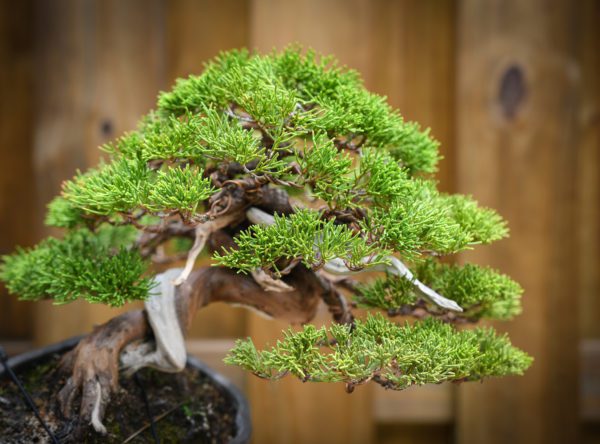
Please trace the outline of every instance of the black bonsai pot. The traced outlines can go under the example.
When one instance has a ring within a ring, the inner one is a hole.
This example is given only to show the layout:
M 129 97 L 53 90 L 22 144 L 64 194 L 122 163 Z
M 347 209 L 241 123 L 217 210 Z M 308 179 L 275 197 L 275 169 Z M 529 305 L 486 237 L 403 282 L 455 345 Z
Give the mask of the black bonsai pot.
M 59 414 L 55 399 L 56 392 L 64 381 L 60 380 L 56 368 L 61 356 L 76 346 L 80 338 L 76 337 L 8 359 L 8 365 L 21 380 L 40 411 L 44 421 L 60 442 L 123 442 L 129 438 L 133 442 L 155 442 L 155 431 L 161 443 L 176 442 L 228 442 L 237 444 L 246 443 L 250 440 L 251 428 L 249 407 L 244 396 L 229 380 L 193 357 L 188 357 L 186 370 L 178 374 L 168 374 L 149 369 L 138 371 L 139 379 L 121 377 L 121 388 L 107 408 L 105 424 L 109 432 L 107 437 L 97 434 L 90 427 L 87 435 L 74 441 L 71 435 L 73 425 Z M 4 369 L 0 366 L 0 440 L 2 444 L 26 442 L 52 442 L 47 433 L 24 401 L 22 394 Z M 154 432 L 150 426 L 151 416 L 154 421 Z M 146 410 L 144 398 L 149 401 Z

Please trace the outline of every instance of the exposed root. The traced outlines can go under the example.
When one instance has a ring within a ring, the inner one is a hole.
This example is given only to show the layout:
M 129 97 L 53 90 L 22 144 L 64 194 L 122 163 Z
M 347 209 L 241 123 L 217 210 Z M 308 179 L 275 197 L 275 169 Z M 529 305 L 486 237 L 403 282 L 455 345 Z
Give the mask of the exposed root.
M 101 421 L 101 419 L 104 415 L 104 408 L 102 407 L 107 404 L 102 402 L 102 388 L 99 382 L 96 380 L 96 399 L 91 416 L 91 423 L 96 431 L 102 434 L 106 434 L 107 430 Z
M 65 384 L 58 394 L 59 406 L 64 416 L 71 417 L 78 413 L 80 426 L 91 424 L 100 434 L 106 431 L 102 423 L 104 413 L 112 395 L 118 389 L 119 357 L 125 370 L 131 372 L 145 366 L 153 366 L 165 371 L 176 371 L 184 368 L 186 355 L 183 338 L 197 309 L 215 302 L 243 305 L 272 317 L 286 320 L 294 325 L 310 322 L 316 314 L 319 302 L 327 290 L 317 275 L 300 264 L 291 270 L 281 282 L 290 287 L 290 292 L 266 292 L 252 277 L 239 274 L 233 270 L 222 267 L 204 267 L 193 271 L 185 283 L 177 287 L 172 282 L 182 269 L 172 269 L 156 277 L 160 294 L 152 295 L 147 304 L 147 312 L 135 311 L 123 314 L 96 328 L 93 333 L 81 340 L 77 347 L 63 357 L 61 368 L 68 376 Z M 344 303 L 339 313 L 346 312 Z
M 105 410 L 111 396 L 118 388 L 118 361 L 120 352 L 125 345 L 133 340 L 140 339 L 146 335 L 149 330 L 144 314 L 140 311 L 134 311 L 118 316 L 105 324 L 95 329 L 93 333 L 82 339 L 74 349 L 62 358 L 60 370 L 69 376 L 65 384 L 58 394 L 59 407 L 65 417 L 70 418 L 76 413 L 73 407 L 77 399 L 80 399 L 78 416 L 81 424 L 90 423 L 99 434 L 107 432 L 102 423 Z

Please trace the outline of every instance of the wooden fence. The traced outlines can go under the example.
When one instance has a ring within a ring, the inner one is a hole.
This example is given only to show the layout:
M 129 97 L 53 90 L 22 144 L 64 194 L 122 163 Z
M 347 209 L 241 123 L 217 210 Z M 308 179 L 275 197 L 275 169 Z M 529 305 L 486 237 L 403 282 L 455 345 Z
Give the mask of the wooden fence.
M 99 161 L 97 146 L 134 127 L 138 117 L 153 106 L 157 92 L 170 86 L 175 78 L 202 71 L 202 63 L 222 50 L 244 46 L 265 51 L 296 41 L 335 56 L 363 73 L 368 88 L 386 95 L 407 119 L 422 122 L 442 143 L 441 188 L 474 195 L 483 204 L 497 208 L 510 222 L 512 238 L 464 256 L 469 259 L 489 264 L 515 277 L 525 287 L 524 312 L 515 322 L 495 324 L 537 360 L 526 376 L 461 386 L 442 385 L 392 394 L 377 387 L 362 387 L 349 397 L 340 386 L 302 384 L 292 379 L 270 384 L 229 368 L 223 370 L 244 388 L 252 404 L 256 443 L 444 443 L 552 443 L 599 442 L 600 438 L 600 233 L 600 1 L 539 0 L 239 0 L 54 0 L 0 1 L 0 254 L 11 252 L 16 244 L 30 245 L 48 233 L 42 225 L 44 206 L 59 190 L 62 180 Z M 76 303 L 64 307 L 19 303 L 1 293 L 0 298 L 0 339 L 14 350 L 82 333 L 116 313 L 108 308 Z M 259 343 L 273 342 L 285 325 L 261 319 L 240 310 L 214 305 L 198 315 L 188 349 L 222 369 L 221 358 L 235 337 L 250 335 Z

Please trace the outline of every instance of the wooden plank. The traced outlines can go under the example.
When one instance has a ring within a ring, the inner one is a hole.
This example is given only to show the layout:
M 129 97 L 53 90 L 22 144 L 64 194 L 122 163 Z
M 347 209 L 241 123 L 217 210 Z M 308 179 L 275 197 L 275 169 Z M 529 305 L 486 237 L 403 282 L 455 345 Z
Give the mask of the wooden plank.
M 600 28 L 598 24 L 600 17 L 600 3 L 592 0 L 581 2 L 581 14 L 583 18 L 582 31 L 577 57 L 581 67 L 581 78 L 583 94 L 581 100 L 579 119 L 579 164 L 577 178 L 578 198 L 579 250 L 581 301 L 580 307 L 581 333 L 583 338 L 600 338 L 600 258 L 600 204 L 600 132 Z
M 377 92 L 387 95 L 391 104 L 399 109 L 406 120 L 417 121 L 424 128 L 431 128 L 432 135 L 441 142 L 440 151 L 444 158 L 440 163 L 437 177 L 441 190 L 455 191 L 454 134 L 455 118 L 454 114 L 455 28 L 455 1 L 445 1 L 428 2 L 413 0 L 398 2 L 390 0 L 379 0 L 372 3 L 372 26 L 370 48 L 371 60 L 368 86 Z M 453 386 L 446 384 L 413 388 L 400 393 L 375 389 L 373 395 L 374 420 L 378 423 L 376 442 L 425 442 L 429 443 L 450 442 L 452 435 L 452 423 L 454 419 L 455 391 Z
M 423 128 L 431 128 L 432 134 L 440 143 L 440 152 L 444 159 L 440 164 L 437 176 L 442 190 L 453 191 L 455 168 L 453 161 L 454 127 L 454 120 L 455 2 L 451 0 L 428 1 L 408 0 L 400 2 L 392 0 L 378 0 L 371 3 L 373 8 L 370 33 L 370 56 L 368 86 L 374 91 L 388 96 L 390 103 L 397 108 L 406 120 L 418 122 Z
M 254 433 L 253 441 L 257 443 L 358 443 L 371 442 L 374 433 L 371 408 L 371 386 L 360 387 L 351 395 L 347 395 L 340 384 L 305 384 L 293 378 L 286 378 L 277 382 L 265 381 L 251 377 L 248 381 L 248 393 L 253 414 Z M 262 51 L 269 51 L 275 47 L 280 49 L 290 43 L 299 42 L 325 54 L 334 54 L 340 61 L 369 75 L 368 65 L 369 19 L 370 10 L 368 2 L 363 0 L 342 1 L 338 0 L 323 2 L 313 0 L 298 2 L 270 0 L 252 2 L 252 47 Z M 258 345 L 269 343 L 273 344 L 287 324 L 277 321 L 269 321 L 252 314 L 249 319 L 248 332 Z M 314 322 L 318 325 L 329 321 L 327 314 L 322 314 Z
M 459 389 L 457 436 L 460 443 L 550 443 L 578 442 L 578 373 L 577 356 L 578 334 L 577 241 L 576 202 L 577 142 L 576 123 L 580 82 L 572 50 L 580 31 L 577 2 L 555 1 L 550 5 L 542 1 L 487 1 L 462 0 L 459 4 L 458 24 L 458 64 L 457 119 L 458 192 L 473 193 L 484 205 L 496 208 L 510 221 L 511 238 L 489 247 L 477 249 L 465 258 L 498 268 L 512 276 L 524 286 L 524 313 L 513 322 L 497 324 L 498 329 L 509 332 L 514 344 L 523 348 L 535 357 L 535 362 L 524 377 L 505 378 L 478 384 L 463 384 Z
M 157 93 L 164 86 L 164 54 L 163 49 L 164 31 L 163 0 L 138 0 L 130 1 L 110 0 L 95 3 L 91 16 L 94 35 L 82 61 L 93 74 L 88 80 L 92 95 L 87 124 L 87 139 L 85 143 L 86 163 L 91 166 L 96 165 L 102 155 L 98 147 L 129 130 L 135 129 L 140 117 L 154 107 Z M 93 325 L 102 323 L 119 313 L 142 305 L 138 303 L 115 309 L 99 304 L 94 306 L 87 304 L 84 314 L 86 331 Z
M 99 145 L 134 127 L 139 117 L 153 106 L 157 92 L 162 85 L 162 9 L 160 0 L 113 1 L 89 3 L 72 0 L 63 0 L 54 2 L 37 2 L 36 7 L 36 42 L 39 56 L 36 63 L 37 81 L 37 125 L 35 135 L 34 162 L 38 179 L 37 187 L 39 202 L 36 215 L 38 224 L 43 220 L 44 205 L 59 192 L 61 180 L 72 177 L 76 169 L 94 165 L 99 159 Z M 36 304 L 36 343 L 49 343 L 90 330 L 93 324 L 102 322 L 119 312 L 107 307 L 80 302 L 55 308 L 47 303 Z M 48 232 L 38 225 L 40 235 Z
M 0 98 L 0 159 L 0 227 L 0 255 L 12 253 L 17 245 L 29 246 L 34 242 L 33 221 L 34 182 L 31 160 L 32 131 L 34 116 L 32 89 L 33 78 L 32 61 L 34 48 L 31 33 L 31 25 L 33 10 L 30 0 L 17 3 L 1 0 L 0 5 Z M 31 303 L 20 302 L 12 296 L 0 284 L 0 337 L 9 338 L 26 338 L 31 336 Z
M 429 385 L 410 388 L 401 392 L 392 391 L 377 387 L 373 394 L 373 414 L 377 423 L 408 423 L 431 424 L 452 424 L 454 420 L 454 387 L 448 383 L 439 385 Z
M 69 2 L 52 3 L 34 2 L 34 43 L 37 49 L 33 67 L 36 73 L 34 85 L 35 96 L 34 103 L 36 108 L 33 154 L 33 165 L 35 178 L 36 200 L 33 210 L 36 241 L 48 234 L 43 225 L 45 206 L 59 190 L 61 181 L 72 175 L 76 168 L 85 167 L 85 156 L 80 142 L 84 139 L 84 113 L 81 104 L 85 99 L 85 90 L 82 66 L 72 61 L 82 58 L 84 37 L 86 36 L 85 23 L 77 19 L 83 14 L 82 2 Z M 79 309 L 85 306 L 78 303 L 56 309 L 47 302 L 35 303 L 34 314 L 34 337 L 36 342 L 41 345 L 56 341 L 79 332 Z
M 167 3 L 166 12 L 166 54 L 165 58 L 167 86 L 171 87 L 176 78 L 201 73 L 205 62 L 217 55 L 221 51 L 248 46 L 248 26 L 249 2 L 234 0 L 177 0 Z M 246 324 L 246 312 L 223 304 L 215 304 L 199 311 L 190 331 L 190 338 L 211 338 L 240 337 L 245 334 Z
M 166 59 L 168 84 L 171 85 L 177 77 L 186 77 L 192 74 L 200 74 L 203 68 L 203 63 L 215 56 L 220 52 L 236 48 L 248 47 L 249 43 L 249 2 L 236 0 L 173 0 L 168 3 L 166 10 Z
M 332 53 L 344 63 L 361 71 L 368 88 L 386 95 L 408 120 L 419 120 L 425 127 L 431 126 L 436 137 L 442 141 L 445 156 L 452 150 L 453 134 L 453 5 L 451 1 L 435 2 L 399 2 L 379 0 L 368 2 L 355 1 L 297 2 L 256 1 L 253 5 L 253 46 L 265 51 L 297 41 L 324 53 Z M 331 391 L 326 402 L 318 409 L 319 402 L 313 401 L 307 412 L 291 412 L 277 408 L 278 403 L 270 397 L 288 397 L 288 405 L 309 396 L 317 398 L 325 388 L 319 387 L 314 394 L 304 385 L 290 383 L 280 389 L 250 381 L 249 389 L 253 402 L 258 401 L 262 407 L 258 411 L 278 411 L 277 423 L 290 422 L 288 426 L 281 425 L 280 435 L 273 425 L 270 434 L 258 435 L 257 442 L 273 442 L 284 437 L 285 429 L 295 426 L 289 415 L 341 422 L 337 429 L 345 430 L 351 423 L 353 428 L 362 423 L 362 433 L 351 432 L 352 439 L 365 442 L 373 439 L 373 413 L 379 419 L 390 415 L 394 397 L 424 401 L 429 392 L 391 393 L 376 391 L 377 395 L 370 401 L 376 410 L 362 409 L 360 419 L 350 418 L 343 408 L 349 404 Z M 253 316 L 250 325 L 250 335 L 273 343 L 284 323 L 272 324 Z M 442 165 L 441 177 L 443 188 L 451 189 L 453 165 L 449 162 Z M 451 398 L 443 398 L 447 401 L 439 411 L 446 419 L 451 413 Z M 264 418 L 255 418 L 255 423 L 273 422 L 272 414 Z M 304 441 L 326 439 L 322 436 L 303 436 Z M 373 397 L 370 387 L 363 387 L 364 397 Z M 328 435 L 329 439 L 343 441 L 348 437 Z M 314 427 L 314 433 L 318 435 L 320 427 Z

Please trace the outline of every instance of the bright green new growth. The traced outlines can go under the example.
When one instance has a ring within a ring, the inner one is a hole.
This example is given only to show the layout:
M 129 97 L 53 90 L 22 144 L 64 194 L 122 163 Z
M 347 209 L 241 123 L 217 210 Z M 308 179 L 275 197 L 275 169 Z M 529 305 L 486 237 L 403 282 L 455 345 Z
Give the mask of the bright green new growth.
M 375 379 L 387 388 L 401 390 L 410 386 L 449 381 L 473 381 L 492 376 L 521 375 L 533 361 L 527 354 L 513 347 L 506 336 L 496 336 L 492 329 L 480 329 L 457 331 L 450 325 L 430 318 L 422 322 L 400 326 L 385 319 L 380 315 L 368 315 L 365 321 L 357 320 L 353 330 L 347 325 L 334 324 L 327 328 L 308 325 L 298 332 L 288 330 L 282 340 L 269 350 L 257 351 L 251 340 L 239 340 L 231 353 L 226 359 L 226 363 L 239 365 L 263 378 L 276 379 L 290 373 L 304 381 L 319 382 L 343 382 L 351 387 Z
M 129 227 L 102 227 L 96 234 L 84 229 L 69 232 L 63 239 L 47 238 L 31 250 L 19 249 L 16 254 L 3 257 L 4 263 L 0 273 L 0 280 L 5 281 L 10 292 L 17 294 L 24 300 L 39 300 L 51 296 L 56 304 L 65 304 L 81 298 L 93 303 L 99 302 L 119 307 L 128 301 L 146 299 L 152 287 L 151 280 L 140 276 L 147 266 L 136 251 L 125 248 L 131 241 L 136 232 Z
M 48 206 L 47 225 L 68 229 L 63 240 L 49 238 L 35 247 L 3 258 L 0 275 L 10 291 L 27 300 L 50 298 L 61 304 L 80 298 L 116 306 L 147 296 L 152 284 L 150 264 L 141 258 L 151 257 L 162 241 L 182 245 L 197 226 L 225 211 L 233 189 L 244 193 L 243 185 L 253 184 L 251 191 L 279 188 L 299 203 L 292 214 L 274 215 L 274 226 L 251 225 L 235 234 L 236 249 L 222 250 L 214 255 L 215 263 L 247 273 L 259 268 L 277 279 L 297 265 L 317 271 L 328 261 L 339 257 L 350 271 L 389 263 L 391 254 L 411 265 L 416 278 L 466 310 L 458 316 L 474 321 L 481 318 L 508 319 L 520 312 L 521 287 L 506 276 L 485 267 L 444 265 L 438 258 L 501 239 L 509 233 L 504 220 L 493 210 L 480 207 L 468 196 L 440 194 L 432 177 L 438 160 L 438 142 L 413 122 L 407 122 L 380 96 L 367 92 L 357 72 L 338 66 L 334 59 L 292 47 L 281 52 L 261 55 L 244 51 L 225 52 L 206 65 L 203 74 L 178 80 L 171 91 L 160 93 L 157 108 L 141 119 L 137 129 L 102 147 L 109 157 L 96 168 L 77 174 Z M 461 380 L 522 373 L 531 359 L 489 330 L 458 331 L 433 319 L 402 327 L 371 315 L 352 330 L 336 324 L 327 331 L 308 326 L 301 333 L 291 333 L 271 351 L 257 352 L 249 341 L 240 341 L 227 360 L 268 378 L 285 371 L 310 381 L 342 381 L 354 386 L 372 377 L 393 388 L 447 380 Z M 391 275 L 359 287 L 354 297 L 358 304 L 396 314 L 424 307 L 429 314 L 448 320 L 448 312 L 424 300 L 411 281 Z M 165 227 L 177 227 L 179 232 L 166 240 L 160 237 Z M 328 335 L 337 340 L 337 345 L 321 348 Z M 143 245 L 156 232 L 158 244 Z
M 341 258 L 351 268 L 362 267 L 362 259 L 372 254 L 376 251 L 374 247 L 367 244 L 364 239 L 351 231 L 345 225 L 337 225 L 332 221 L 323 221 L 318 212 L 306 210 L 300 210 L 288 217 L 275 216 L 275 224 L 267 227 L 252 225 L 248 230 L 241 233 L 236 239 L 237 249 L 221 255 L 217 253 L 214 258 L 222 265 L 237 268 L 242 271 L 247 272 L 256 268 L 271 269 L 277 272 L 277 262 L 282 259 L 290 260 L 298 258 L 309 268 L 319 268 L 326 262 L 336 258 Z M 382 260 L 374 259 L 370 265 L 381 264 Z

